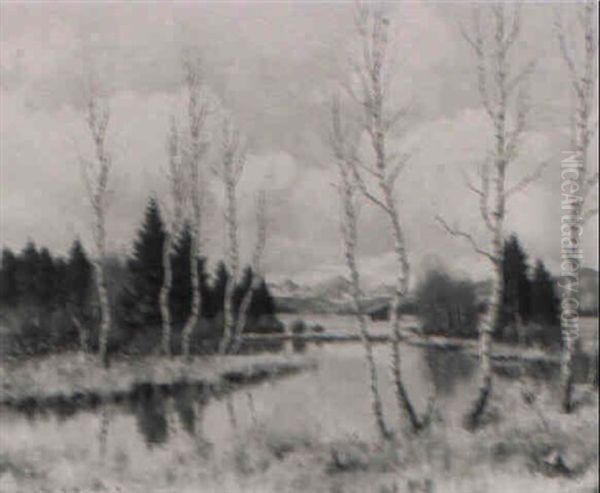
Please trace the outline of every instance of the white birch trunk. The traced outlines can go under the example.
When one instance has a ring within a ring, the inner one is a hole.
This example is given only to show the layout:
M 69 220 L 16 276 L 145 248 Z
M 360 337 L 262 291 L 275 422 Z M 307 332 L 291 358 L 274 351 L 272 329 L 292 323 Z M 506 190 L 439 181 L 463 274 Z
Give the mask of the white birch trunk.
M 227 235 L 227 265 L 229 273 L 224 296 L 224 331 L 219 352 L 224 355 L 228 350 L 231 340 L 235 330 L 235 312 L 233 304 L 233 293 L 238 280 L 239 260 L 237 233 L 237 216 L 235 190 L 235 184 L 232 176 L 227 176 L 231 172 L 226 170 L 225 184 L 226 192 L 226 207 L 224 216 Z
M 590 120 L 595 104 L 597 73 L 597 55 L 596 2 L 589 0 L 573 8 L 578 8 L 578 26 L 582 39 L 573 41 L 570 45 L 560 20 L 557 21 L 557 36 L 562 57 L 568 70 L 575 100 L 572 142 L 574 154 L 576 158 L 576 176 L 568 175 L 577 185 L 575 194 L 579 194 L 580 200 L 574 202 L 570 211 L 573 219 L 569 224 L 568 237 L 570 241 L 570 247 L 564 250 L 573 268 L 574 272 L 578 273 L 582 263 L 580 243 L 585 221 L 598 214 L 598 204 L 587 206 L 588 196 L 598 183 L 598 172 L 590 173 L 588 159 L 590 139 L 596 128 Z M 563 343 L 561 360 L 562 410 L 568 413 L 573 410 L 573 389 L 574 383 L 573 368 L 574 356 L 578 334 L 575 324 L 563 321 L 561 316 L 561 326 Z M 577 56 L 573 53 L 578 40 L 583 48 L 583 56 Z M 576 65 L 579 59 L 581 66 Z M 571 281 L 577 283 L 578 278 Z M 574 295 L 570 292 L 569 297 Z
M 182 355 L 188 360 L 191 355 L 190 349 L 191 337 L 201 317 L 202 303 L 202 298 L 198 267 L 202 251 L 201 247 L 202 213 L 205 192 L 204 175 L 200 169 L 200 163 L 209 145 L 203 139 L 202 134 L 208 110 L 208 103 L 201 93 L 201 72 L 200 61 L 191 59 L 186 61 L 186 80 L 188 91 L 188 106 L 190 155 L 188 161 L 188 167 L 189 175 L 187 179 L 192 212 L 191 242 L 190 251 L 190 277 L 192 293 L 192 300 L 190 313 L 182 332 Z
M 67 304 L 67 311 L 71 320 L 77 331 L 79 339 L 79 345 L 81 353 L 82 359 L 83 361 L 85 358 L 85 354 L 89 353 L 88 334 L 86 329 L 70 304 Z
M 96 255 L 93 262 L 96 285 L 101 316 L 99 336 L 99 360 L 108 367 L 108 344 L 112 321 L 110 304 L 106 284 L 104 265 L 106 254 L 106 241 L 105 218 L 107 205 L 108 181 L 111 164 L 111 157 L 106 148 L 106 137 L 110 114 L 108 106 L 100 108 L 97 96 L 92 87 L 87 110 L 87 122 L 94 146 L 94 160 L 87 160 L 80 157 L 81 168 L 83 179 L 94 216 L 92 229 L 96 250 Z
M 173 280 L 172 258 L 174 241 L 179 233 L 185 204 L 185 179 L 179 144 L 179 135 L 176 122 L 172 117 L 167 143 L 168 161 L 168 179 L 170 187 L 170 195 L 172 206 L 171 216 L 165 215 L 168 219 L 163 245 L 162 256 L 163 280 L 159 295 L 159 303 L 162 327 L 161 348 L 163 356 L 172 357 L 172 320 L 170 304 L 170 298 Z M 163 208 L 167 211 L 168 207 Z
M 352 298 L 355 315 L 358 321 L 361 338 L 364 349 L 369 378 L 373 413 L 380 436 L 384 439 L 388 439 L 392 436 L 385 422 L 382 403 L 378 385 L 376 365 L 374 360 L 372 344 L 370 340 L 365 316 L 360 303 L 362 296 L 358 271 L 355 258 L 355 248 L 357 235 L 356 226 L 356 216 L 353 203 L 352 193 L 348 186 L 344 186 L 343 194 L 344 222 L 344 242 L 346 263 L 352 283 Z
M 379 390 L 377 371 L 365 316 L 361 305 L 362 291 L 360 285 L 360 279 L 355 256 L 357 237 L 357 216 L 354 203 L 354 187 L 352 183 L 351 172 L 348 163 L 348 152 L 345 148 L 345 138 L 342 131 L 338 104 L 335 100 L 332 109 L 332 124 L 333 128 L 332 143 L 340 174 L 340 194 L 342 210 L 341 225 L 342 238 L 344 247 L 344 255 L 351 281 L 352 289 L 352 299 L 354 311 L 358 323 L 369 379 L 369 386 L 371 394 L 371 403 L 373 414 L 378 432 L 381 438 L 385 440 L 390 439 L 392 435 L 386 424 L 381 397 Z
M 182 355 L 188 360 L 191 356 L 191 337 L 200 317 L 202 300 L 201 297 L 200 282 L 198 272 L 198 268 L 199 264 L 197 250 L 198 252 L 198 235 L 194 231 L 191 236 L 190 267 L 192 298 L 190 313 L 188 318 L 182 331 Z
M 473 12 L 473 29 L 471 33 L 463 31 L 463 36 L 476 55 L 476 75 L 481 102 L 493 126 L 494 142 L 491 165 L 486 162 L 480 171 L 481 183 L 480 188 L 468 183 L 468 188 L 479 197 L 479 206 L 482 220 L 490 235 L 489 248 L 481 249 L 469 233 L 453 229 L 438 216 L 439 221 L 450 234 L 467 240 L 476 252 L 489 260 L 492 270 L 492 288 L 486 312 L 479 320 L 479 331 L 480 383 L 477 395 L 466 417 L 467 427 L 475 427 L 479 425 L 485 413 L 492 390 L 493 375 L 491 362 L 493 334 L 499 326 L 502 302 L 503 272 L 504 223 L 507 197 L 522 190 L 539 177 L 549 161 L 541 163 L 532 173 L 526 176 L 510 189 L 506 189 L 506 171 L 510 164 L 515 160 L 524 128 L 528 109 L 524 99 L 523 84 L 534 67 L 530 64 L 516 72 L 511 69 L 509 58 L 521 31 L 520 5 L 510 6 L 497 4 L 482 8 L 476 7 Z M 480 10 L 484 10 L 490 14 L 489 23 L 493 26 L 486 40 L 487 31 L 482 30 Z M 512 103 L 516 108 L 515 124 L 509 129 L 507 119 Z
M 259 288 L 263 278 L 261 268 L 261 258 L 265 247 L 267 230 L 266 217 L 266 198 L 264 190 L 259 193 L 257 200 L 257 235 L 256 242 L 251 262 L 252 274 L 251 282 L 241 301 L 235 326 L 231 348 L 233 355 L 239 351 L 242 341 L 242 337 L 248 318 L 248 312 L 250 308 L 254 292 Z
M 164 239 L 162 255 L 163 273 L 163 283 L 160 290 L 159 297 L 159 301 L 162 323 L 162 337 L 161 341 L 162 353 L 165 356 L 170 357 L 172 353 L 171 348 L 171 337 L 172 327 L 170 305 L 170 296 L 172 285 L 172 264 L 171 260 L 172 248 L 172 241 L 171 234 L 167 232 Z
M 226 120 L 223 129 L 223 150 L 221 176 L 224 187 L 225 201 L 224 218 L 226 233 L 226 263 L 229 275 L 225 288 L 223 314 L 223 335 L 218 350 L 220 354 L 224 354 L 229 350 L 235 331 L 235 308 L 233 304 L 233 296 L 239 274 L 239 255 L 236 187 L 243 168 L 245 156 L 242 149 L 240 149 L 239 132 L 232 125 L 230 121 Z
M 394 252 L 397 268 L 394 295 L 391 308 L 391 317 L 393 337 L 392 352 L 392 367 L 396 398 L 401 413 L 407 417 L 414 431 L 420 431 L 428 424 L 429 418 L 419 419 L 403 382 L 401 365 L 399 309 L 403 298 L 408 293 L 409 264 L 405 240 L 396 203 L 393 194 L 394 182 L 398 177 L 408 157 L 392 158 L 386 148 L 388 136 L 395 125 L 405 113 L 404 109 L 390 113 L 388 97 L 385 88 L 390 69 L 389 48 L 389 21 L 381 11 L 359 7 L 357 14 L 357 28 L 362 40 L 362 58 L 358 64 L 356 71 L 361 84 L 362 98 L 357 98 L 351 90 L 351 96 L 359 100 L 362 116 L 363 129 L 367 132 L 374 155 L 375 161 L 371 167 L 363 166 L 358 159 L 352 159 L 352 168 L 356 179 L 364 195 L 384 212 L 388 219 L 394 242 Z M 378 196 L 369 192 L 359 170 L 359 166 L 366 170 L 375 178 L 379 191 Z M 433 411 L 431 406 L 428 415 Z

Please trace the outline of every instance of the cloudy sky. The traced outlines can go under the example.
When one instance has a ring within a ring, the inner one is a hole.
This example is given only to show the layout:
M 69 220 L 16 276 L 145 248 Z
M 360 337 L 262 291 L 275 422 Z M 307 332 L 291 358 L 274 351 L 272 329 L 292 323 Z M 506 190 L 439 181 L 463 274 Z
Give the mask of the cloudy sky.
M 110 249 L 126 254 L 150 193 L 164 197 L 166 156 L 165 141 L 170 116 L 183 113 L 182 51 L 191 45 L 202 53 L 206 84 L 231 114 L 247 138 L 250 149 L 240 189 L 243 256 L 251 250 L 254 224 L 253 192 L 266 183 L 269 190 L 270 235 L 264 264 L 271 279 L 287 277 L 306 282 L 343 271 L 335 189 L 336 171 L 323 135 L 327 126 L 327 103 L 342 74 L 353 45 L 352 3 L 262 2 L 212 3 L 97 3 L 1 3 L 0 133 L 1 139 L 0 213 L 2 244 L 19 250 L 29 238 L 62 253 L 77 235 L 89 245 L 89 211 L 81 182 L 77 156 L 89 152 L 81 105 L 82 81 L 92 66 L 111 99 L 110 144 L 114 158 L 108 226 Z M 397 73 L 392 92 L 394 100 L 412 107 L 403 139 L 391 142 L 411 151 L 411 161 L 398 183 L 396 192 L 407 234 L 410 257 L 417 275 L 430 262 L 439 260 L 455 271 L 485 275 L 485 263 L 470 251 L 469 247 L 447 236 L 433 220 L 441 212 L 451 223 L 470 230 L 484 243 L 485 237 L 477 215 L 477 198 L 465 189 L 463 176 L 481 160 L 490 144 L 489 124 L 478 100 L 471 54 L 460 36 L 458 26 L 468 15 L 468 6 L 429 3 L 398 3 L 392 11 Z M 552 30 L 555 11 L 568 18 L 572 6 L 527 5 L 517 63 L 537 59 L 536 71 L 529 84 L 533 109 L 520 158 L 509 171 L 508 183 L 517 181 L 541 161 L 568 151 L 570 92 Z M 543 178 L 510 203 L 506 230 L 517 232 L 528 250 L 557 270 L 560 256 L 560 157 L 556 157 Z M 366 204 L 361 209 L 361 264 L 368 277 L 386 282 L 391 278 L 391 239 L 381 214 Z M 222 191 L 214 181 L 204 237 L 212 259 L 220 258 L 223 244 Z M 585 234 L 586 263 L 597 268 L 598 227 L 592 221 Z M 598 162 L 595 150 L 590 162 Z

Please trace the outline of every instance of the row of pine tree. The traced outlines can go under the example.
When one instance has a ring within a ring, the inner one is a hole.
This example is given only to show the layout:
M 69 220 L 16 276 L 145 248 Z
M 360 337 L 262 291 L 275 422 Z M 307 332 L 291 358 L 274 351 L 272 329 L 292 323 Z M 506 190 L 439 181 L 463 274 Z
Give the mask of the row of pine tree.
M 80 241 L 75 239 L 66 259 L 52 255 L 48 248 L 39 248 L 30 240 L 20 254 L 4 247 L 0 272 L 0 305 L 18 314 L 16 321 L 13 316 L 11 325 L 19 324 L 22 333 L 27 335 L 27 345 L 48 349 L 47 339 L 53 333 L 63 331 L 62 336 L 52 335 L 54 341 L 61 341 L 60 346 L 70 346 L 69 339 L 77 340 L 71 321 L 74 316 L 90 330 L 90 339 L 97 328 L 98 309 L 93 278 L 93 266 Z M 143 221 L 138 231 L 129 257 L 124 263 L 114 258 L 108 260 L 108 270 L 116 324 L 114 338 L 122 345 L 135 338 L 140 339 L 161 324 L 158 298 L 163 279 L 162 252 L 165 230 L 158 202 L 153 198 L 149 198 Z M 191 242 L 189 228 L 185 225 L 176 241 L 172 260 L 173 270 L 173 285 L 170 300 L 175 329 L 186 320 L 190 310 L 191 300 L 189 255 Z M 203 319 L 218 319 L 223 310 L 224 291 L 229 275 L 223 262 L 217 263 L 214 274 L 208 273 L 206 259 L 201 259 L 198 266 L 203 302 Z M 274 320 L 275 304 L 264 279 L 253 295 L 249 311 L 249 321 L 255 323 L 266 316 Z M 252 280 L 253 272 L 247 267 L 234 291 L 234 307 L 238 307 Z M 57 319 L 64 328 L 47 326 L 51 321 Z M 41 346 L 31 338 L 46 341 Z M 56 313 L 65 313 L 62 317 L 55 318 Z M 218 327 L 218 321 L 211 326 Z
M 529 265 L 528 256 L 517 236 L 513 234 L 504 243 L 503 270 L 504 277 L 503 288 L 503 305 L 499 329 L 506 327 L 533 323 L 548 327 L 557 327 L 559 324 L 560 308 L 554 280 L 542 261 L 537 259 L 533 268 Z

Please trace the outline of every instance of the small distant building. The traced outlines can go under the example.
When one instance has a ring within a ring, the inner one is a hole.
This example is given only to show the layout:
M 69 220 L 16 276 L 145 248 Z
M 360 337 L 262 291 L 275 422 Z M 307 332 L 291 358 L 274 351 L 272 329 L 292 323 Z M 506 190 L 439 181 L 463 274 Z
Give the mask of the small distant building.
M 378 300 L 380 301 L 373 302 L 369 304 L 365 307 L 365 313 L 369 316 L 371 320 L 376 321 L 389 320 L 390 316 L 390 310 L 391 304 L 389 300 Z
M 387 298 L 383 299 L 379 299 L 365 304 L 364 312 L 374 321 L 384 321 L 390 319 L 391 307 L 391 300 Z M 410 294 L 409 296 L 403 299 L 399 311 L 399 315 L 415 315 L 417 312 L 415 300 Z

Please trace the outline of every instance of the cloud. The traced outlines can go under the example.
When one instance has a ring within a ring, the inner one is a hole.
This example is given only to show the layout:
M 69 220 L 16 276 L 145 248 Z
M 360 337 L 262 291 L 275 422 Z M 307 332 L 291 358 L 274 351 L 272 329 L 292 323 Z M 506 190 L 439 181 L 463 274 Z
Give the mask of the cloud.
M 94 58 L 111 87 L 110 147 L 115 153 L 108 227 L 111 249 L 126 253 L 150 192 L 164 195 L 165 139 L 171 113 L 185 119 L 182 98 L 180 56 L 182 47 L 191 43 L 204 49 L 207 82 L 232 113 L 250 142 L 246 167 L 239 189 L 242 257 L 248 260 L 255 236 L 254 192 L 263 185 L 268 189 L 270 232 L 264 266 L 271 275 L 314 278 L 344 271 L 339 232 L 339 204 L 334 186 L 337 178 L 323 134 L 327 121 L 327 91 L 341 64 L 352 23 L 349 9 L 341 5 L 272 4 L 233 6 L 210 3 L 199 6 L 182 4 L 68 6 L 52 5 L 2 6 L 2 32 L 0 132 L 2 173 L 0 211 L 3 243 L 19 249 L 29 237 L 63 252 L 76 234 L 89 240 L 89 211 L 79 174 L 76 152 L 89 153 L 91 149 L 76 95 L 86 53 Z M 488 119 L 478 105 L 472 77 L 463 71 L 472 68 L 456 38 L 453 8 L 419 3 L 397 7 L 399 73 L 391 90 L 400 102 L 414 101 L 417 112 L 402 141 L 390 141 L 390 149 L 410 149 L 412 156 L 397 185 L 397 198 L 415 276 L 433 255 L 458 272 L 466 267 L 476 278 L 486 275 L 488 265 L 457 239 L 449 238 L 433 220 L 441 212 L 449 222 L 470 230 L 483 245 L 488 239 L 479 217 L 477 198 L 465 189 L 462 176 L 483 159 L 492 142 Z M 530 253 L 548 260 L 556 270 L 560 256 L 558 160 L 540 180 L 511 201 L 505 230 L 519 233 Z M 564 95 L 555 77 L 559 68 L 551 54 L 540 61 L 541 75 L 535 81 L 535 97 L 543 98 L 545 111 L 527 132 L 519 159 L 509 170 L 508 183 L 515 183 L 540 161 L 567 148 L 564 105 L 557 103 Z M 361 206 L 359 253 L 365 276 L 389 283 L 394 273 L 393 242 L 385 216 L 367 202 Z M 223 257 L 222 187 L 213 177 L 205 236 L 211 259 Z M 592 222 L 585 240 L 590 264 L 598 265 L 591 253 L 597 244 L 598 227 Z M 551 34 L 536 17 L 529 19 L 537 38 L 546 41 Z M 595 149 L 590 156 L 590 164 L 598 161 Z M 365 138 L 361 148 L 369 159 Z M 216 159 L 216 144 L 210 159 Z

